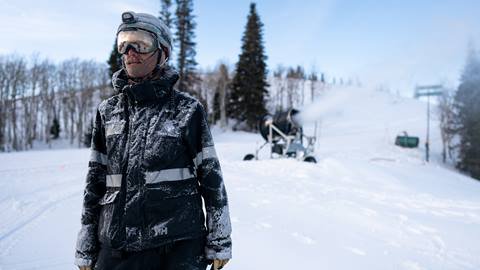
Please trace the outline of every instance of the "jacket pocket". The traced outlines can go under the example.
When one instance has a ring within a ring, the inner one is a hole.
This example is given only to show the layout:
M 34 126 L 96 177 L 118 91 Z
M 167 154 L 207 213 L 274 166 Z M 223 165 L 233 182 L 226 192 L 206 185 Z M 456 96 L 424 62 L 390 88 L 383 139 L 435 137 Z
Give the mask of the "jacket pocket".
M 181 137 L 170 136 L 166 135 L 161 135 L 157 132 L 158 133 L 152 133 L 146 140 L 146 145 L 143 157 L 143 164 L 147 170 L 157 170 L 161 168 L 168 168 L 173 163 L 177 160 L 182 157 L 181 155 L 185 152 L 184 147 L 182 144 Z
M 150 184 L 146 184 L 146 204 L 160 204 L 164 203 L 164 200 L 169 199 L 178 198 L 182 197 L 187 198 L 187 197 L 199 194 L 199 189 L 198 184 L 195 178 L 194 179 L 175 181 L 168 181 Z
M 108 137 L 112 135 L 122 134 L 124 130 L 126 121 L 124 120 L 112 120 L 105 123 L 105 136 Z
M 107 155 L 110 160 L 120 160 L 125 150 L 126 142 L 126 137 L 124 133 L 126 130 L 126 120 L 121 120 L 116 119 L 114 120 L 110 120 L 105 123 L 105 134 Z M 110 168 L 114 171 L 120 171 L 120 162 L 109 162 Z
M 148 237 L 152 239 L 168 237 L 173 238 L 180 236 L 184 237 L 190 235 L 190 236 L 197 235 L 203 230 L 204 221 L 205 222 L 202 209 L 202 200 L 200 194 L 181 194 L 176 192 L 176 194 L 168 194 L 176 196 L 162 199 L 163 200 L 147 200 L 145 207 L 145 223 L 147 227 Z
M 98 229 L 98 234 L 100 242 L 104 243 L 108 243 L 113 237 L 113 236 L 118 229 L 114 224 L 113 219 L 115 207 L 114 203 L 118 195 L 119 190 L 115 191 L 107 190 L 106 194 L 102 198 L 99 202 L 99 205 L 101 205 L 101 209 L 100 213 Z

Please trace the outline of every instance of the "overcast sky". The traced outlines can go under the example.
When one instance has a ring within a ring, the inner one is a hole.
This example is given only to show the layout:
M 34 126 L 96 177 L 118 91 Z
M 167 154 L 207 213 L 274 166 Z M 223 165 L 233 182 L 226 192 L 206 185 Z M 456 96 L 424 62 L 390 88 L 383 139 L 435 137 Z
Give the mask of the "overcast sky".
M 313 68 L 319 72 L 325 72 L 328 77 L 358 78 L 366 84 L 383 84 L 397 90 L 410 92 L 415 84 L 445 83 L 455 85 L 458 79 L 465 60 L 468 43 L 472 42 L 480 48 L 480 1 L 454 0 L 435 1 L 431 0 L 376 1 L 334 0 L 259 0 L 256 5 L 264 27 L 264 38 L 269 70 L 273 70 L 280 64 L 285 66 L 302 65 L 309 70 Z M 50 0 L 0 0 L 1 30 L 0 54 L 17 53 L 26 57 L 37 51 L 42 56 L 57 61 L 73 57 L 106 61 L 112 48 L 121 13 L 128 10 L 158 14 L 160 7 L 159 1 L 95 0 L 72 1 Z M 237 61 L 250 1 L 242 0 L 229 1 L 199 0 L 194 2 L 194 13 L 196 20 L 197 61 L 202 68 L 214 67 L 221 59 L 233 65 Z

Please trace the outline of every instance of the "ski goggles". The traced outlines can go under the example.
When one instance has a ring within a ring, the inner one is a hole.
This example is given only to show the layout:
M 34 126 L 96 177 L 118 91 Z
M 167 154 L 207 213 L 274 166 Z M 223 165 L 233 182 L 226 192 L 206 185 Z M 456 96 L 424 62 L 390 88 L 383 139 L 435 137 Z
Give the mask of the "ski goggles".
M 117 50 L 120 54 L 124 54 L 128 52 L 129 47 L 133 48 L 137 53 L 145 54 L 150 53 L 156 50 L 158 45 L 155 37 L 150 33 L 146 31 L 140 30 L 129 30 L 127 31 L 122 31 L 118 33 L 117 38 Z

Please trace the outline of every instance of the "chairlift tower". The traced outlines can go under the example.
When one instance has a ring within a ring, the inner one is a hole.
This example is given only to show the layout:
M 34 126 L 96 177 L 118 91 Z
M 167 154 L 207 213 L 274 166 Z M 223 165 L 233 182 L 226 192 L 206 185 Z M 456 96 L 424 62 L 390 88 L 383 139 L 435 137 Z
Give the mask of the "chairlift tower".
M 443 85 L 425 85 L 423 86 L 416 86 L 415 88 L 414 97 L 417 99 L 423 96 L 427 96 L 427 121 L 426 140 L 425 144 L 426 154 L 426 161 L 429 162 L 429 152 L 430 122 L 430 96 L 439 96 L 443 95 L 444 91 L 444 89 Z

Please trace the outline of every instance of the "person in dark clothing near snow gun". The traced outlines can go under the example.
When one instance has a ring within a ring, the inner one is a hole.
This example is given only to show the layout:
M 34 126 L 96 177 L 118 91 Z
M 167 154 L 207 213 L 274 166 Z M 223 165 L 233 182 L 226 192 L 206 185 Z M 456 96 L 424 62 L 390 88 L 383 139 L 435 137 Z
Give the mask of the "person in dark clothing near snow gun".
M 177 72 L 167 64 L 172 48 L 171 33 L 163 22 L 154 16 L 144 13 L 124 12 L 117 33 L 117 49 L 122 55 L 123 68 L 113 75 L 112 81 L 116 94 L 99 104 L 94 123 L 91 154 L 85 188 L 81 226 L 77 241 L 75 263 L 82 270 L 129 270 L 204 269 L 211 263 L 213 269 L 221 269 L 231 257 L 231 228 L 227 197 L 219 164 L 203 106 L 188 94 L 172 89 L 178 78 Z M 206 213 L 202 209 L 202 198 L 205 205 Z

